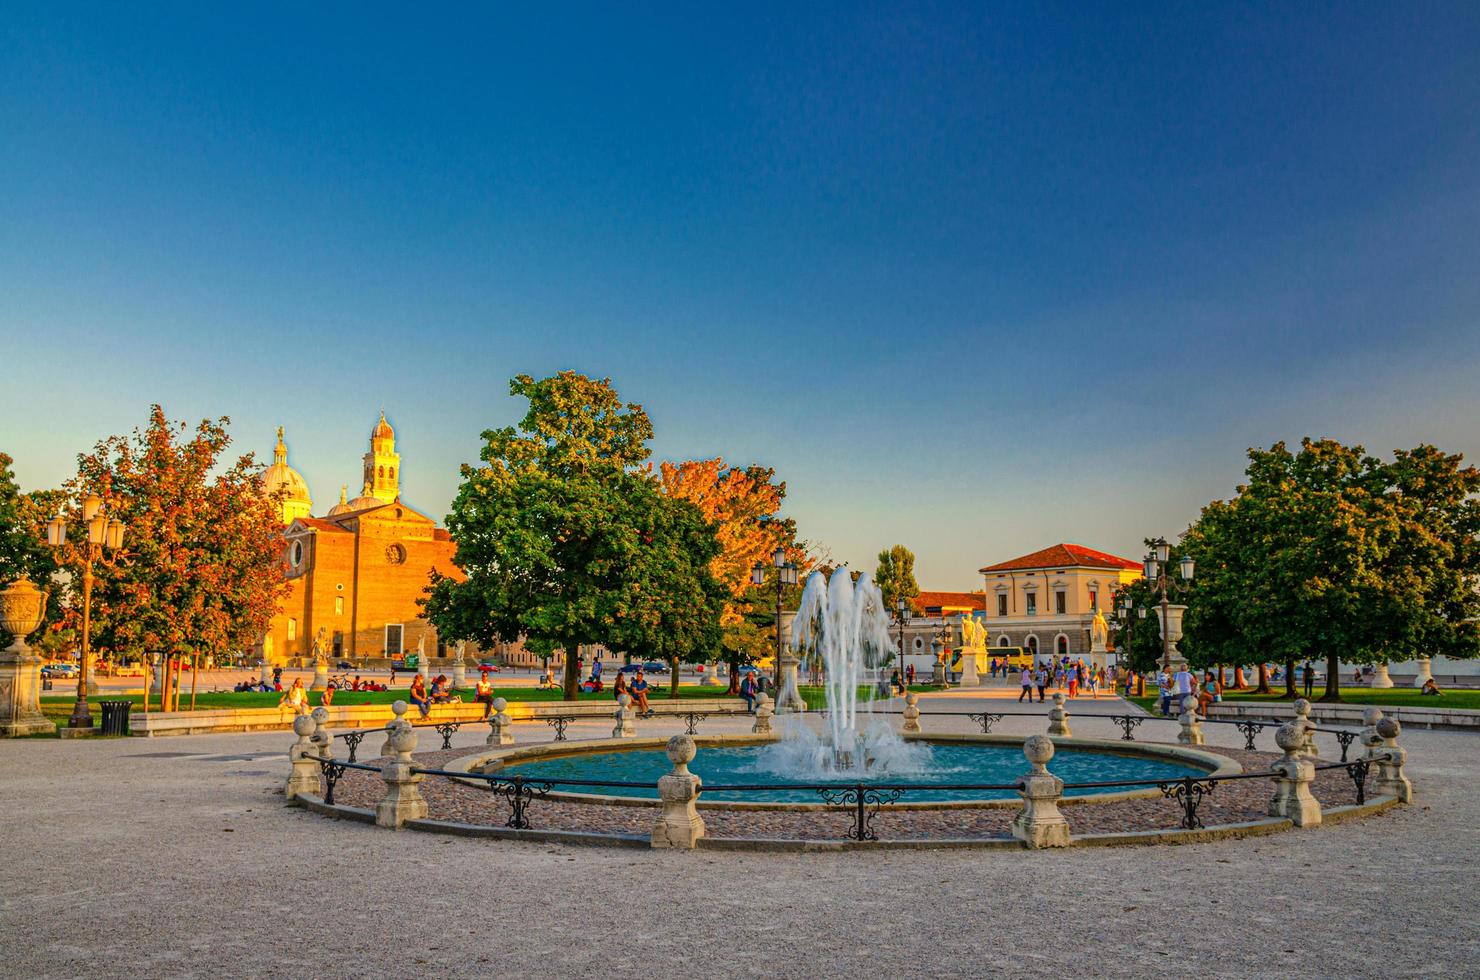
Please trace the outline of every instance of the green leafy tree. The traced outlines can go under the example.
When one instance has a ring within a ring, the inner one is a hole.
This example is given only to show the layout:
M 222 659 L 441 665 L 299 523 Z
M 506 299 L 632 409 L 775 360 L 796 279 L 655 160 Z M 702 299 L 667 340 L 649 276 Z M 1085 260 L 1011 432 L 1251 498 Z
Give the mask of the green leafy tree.
M 879 553 L 874 581 L 880 589 L 886 607 L 893 615 L 898 599 L 904 599 L 914 607 L 914 600 L 920 596 L 920 590 L 914 575 L 915 555 L 903 545 L 898 544 Z
M 539 381 L 523 374 L 510 382 L 511 393 L 529 400 L 529 409 L 518 425 L 483 432 L 482 466 L 462 468 L 463 481 L 446 522 L 467 579 L 460 581 L 434 575 L 424 604 L 429 620 L 449 639 L 472 639 L 484 645 L 525 637 L 532 649 L 565 649 L 564 696 L 575 698 L 579 684 L 575 652 L 582 644 L 603 644 L 614 651 L 673 659 L 711 653 L 718 648 L 724 591 L 707 567 L 718 552 L 713 527 L 691 502 L 665 497 L 654 479 L 638 469 L 647 456 L 653 426 L 639 404 L 623 403 L 610 382 L 567 372 Z

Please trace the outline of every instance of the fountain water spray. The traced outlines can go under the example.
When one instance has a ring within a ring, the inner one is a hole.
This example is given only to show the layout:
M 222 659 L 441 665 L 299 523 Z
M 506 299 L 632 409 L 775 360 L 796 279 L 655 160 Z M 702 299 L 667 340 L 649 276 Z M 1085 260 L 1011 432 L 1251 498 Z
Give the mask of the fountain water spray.
M 842 771 L 852 773 L 920 771 L 930 760 L 927 746 L 906 743 L 880 719 L 871 717 L 866 707 L 861 722 L 858 698 L 859 682 L 866 680 L 865 671 L 879 668 L 894 655 L 887 612 L 880 590 L 867 573 L 861 573 L 855 583 L 846 568 L 839 568 L 828 578 L 820 570 L 809 575 L 792 629 L 791 646 L 825 670 L 826 730 L 822 739 L 799 718 L 792 716 L 783 725 L 784 739 L 776 745 L 770 768 L 795 774 L 835 775 Z

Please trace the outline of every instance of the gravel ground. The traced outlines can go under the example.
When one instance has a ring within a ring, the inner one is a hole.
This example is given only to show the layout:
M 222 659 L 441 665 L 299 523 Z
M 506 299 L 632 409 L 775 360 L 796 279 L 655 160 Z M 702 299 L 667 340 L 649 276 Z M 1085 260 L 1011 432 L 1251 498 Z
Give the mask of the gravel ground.
M 829 854 L 683 853 L 456 838 L 335 821 L 284 805 L 287 734 L 274 732 L 149 740 L 0 742 L 6 831 L 0 868 L 0 976 L 35 977 L 647 976 L 1066 975 L 1091 971 L 1102 978 L 1194 973 L 1200 977 L 1476 975 L 1480 944 L 1474 924 L 1473 869 L 1480 856 L 1480 768 L 1473 734 L 1405 732 L 1420 804 L 1345 824 L 1260 838 L 1173 847 L 1090 849 L 1047 852 L 947 850 Z M 1109 724 L 1078 717 L 1076 735 L 1112 737 Z M 1209 726 L 1214 743 L 1236 748 L 1242 739 L 1227 726 Z M 1041 732 L 1037 719 L 1007 719 L 1001 731 Z M 549 739 L 547 726 L 519 725 L 523 743 Z M 481 731 L 458 734 L 455 755 L 482 743 Z M 600 725 L 572 725 L 572 737 L 595 737 Z M 653 722 L 643 733 L 668 734 L 679 726 Z

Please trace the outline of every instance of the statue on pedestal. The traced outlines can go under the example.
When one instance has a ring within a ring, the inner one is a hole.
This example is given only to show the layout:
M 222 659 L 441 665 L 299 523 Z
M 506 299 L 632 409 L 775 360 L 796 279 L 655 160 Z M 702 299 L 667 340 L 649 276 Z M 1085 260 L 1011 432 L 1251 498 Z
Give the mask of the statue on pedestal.
M 324 648 L 324 642 L 327 628 L 320 626 L 312 642 L 312 651 L 314 674 L 310 690 L 326 690 L 328 685 L 328 669 L 329 665 L 327 652 Z

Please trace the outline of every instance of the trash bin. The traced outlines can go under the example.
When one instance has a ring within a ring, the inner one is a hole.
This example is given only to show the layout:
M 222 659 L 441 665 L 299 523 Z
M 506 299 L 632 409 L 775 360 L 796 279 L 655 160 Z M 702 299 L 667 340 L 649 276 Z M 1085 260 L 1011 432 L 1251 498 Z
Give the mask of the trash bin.
M 129 714 L 131 707 L 131 701 L 100 701 L 101 715 L 101 735 L 129 735 Z

